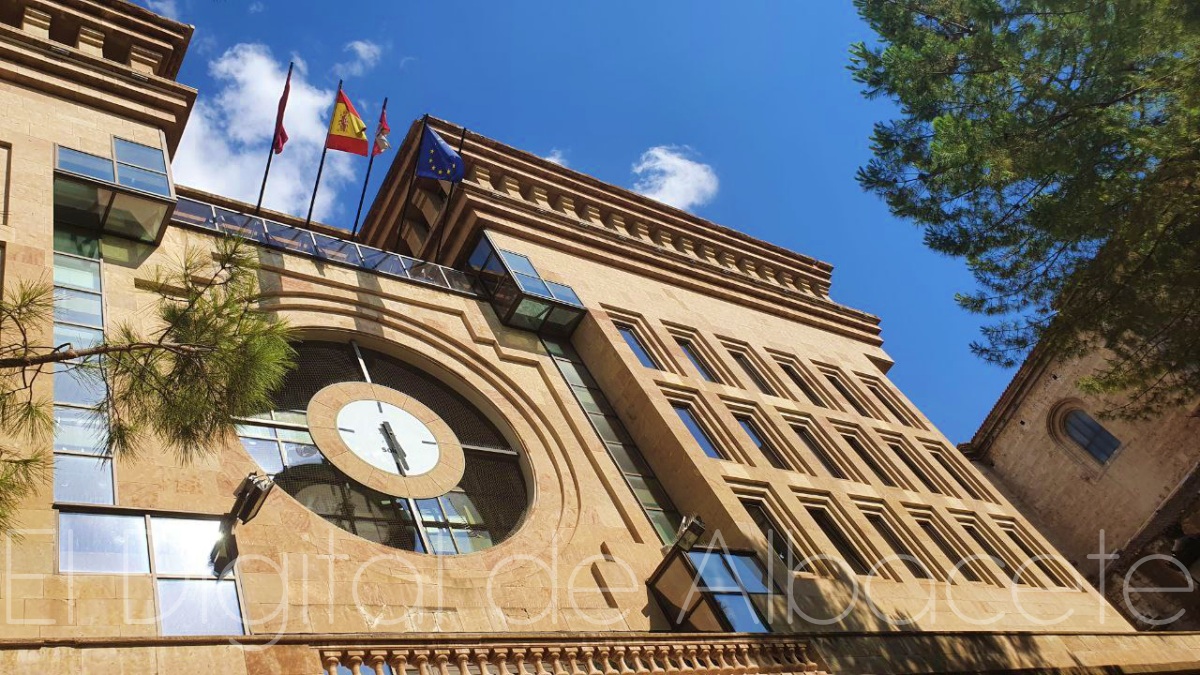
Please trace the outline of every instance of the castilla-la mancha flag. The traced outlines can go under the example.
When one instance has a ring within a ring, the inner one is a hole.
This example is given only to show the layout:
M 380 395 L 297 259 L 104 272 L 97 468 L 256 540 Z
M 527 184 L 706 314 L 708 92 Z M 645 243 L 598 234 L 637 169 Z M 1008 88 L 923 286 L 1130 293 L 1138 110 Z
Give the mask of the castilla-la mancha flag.
M 367 156 L 369 152 L 369 144 L 367 134 L 367 126 L 357 112 L 352 103 L 343 90 L 339 88 L 325 146 L 329 149 Z

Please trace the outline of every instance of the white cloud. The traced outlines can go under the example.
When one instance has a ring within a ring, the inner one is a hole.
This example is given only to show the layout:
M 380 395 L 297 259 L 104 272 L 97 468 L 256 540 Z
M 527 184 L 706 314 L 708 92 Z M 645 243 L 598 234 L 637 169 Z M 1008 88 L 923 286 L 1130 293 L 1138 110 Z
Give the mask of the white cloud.
M 345 44 L 344 51 L 352 53 L 352 59 L 346 62 L 339 63 L 334 66 L 334 72 L 343 77 L 353 77 L 363 75 L 380 61 L 384 50 L 383 46 L 367 40 L 355 40 Z
M 209 73 L 219 86 L 214 96 L 200 96 L 187 126 L 173 164 L 174 176 L 179 183 L 251 203 L 256 202 L 274 126 L 276 112 L 286 73 L 286 64 L 276 60 L 265 45 L 244 43 L 233 46 L 209 64 Z M 327 117 L 336 92 L 318 88 L 307 82 L 304 67 L 295 68 L 284 121 L 289 138 L 283 153 L 274 157 L 263 206 L 302 216 L 306 213 L 328 127 Z M 313 219 L 323 220 L 335 213 L 340 192 L 354 182 L 354 156 L 331 151 L 326 161 Z
M 563 151 L 557 148 L 553 148 L 548 155 L 542 158 L 546 160 L 564 167 L 570 166 L 567 160 Z
M 152 11 L 172 19 L 178 19 L 179 15 L 179 10 L 177 0 L 145 0 L 146 7 Z
M 692 158 L 693 152 L 688 146 L 655 146 L 645 151 L 633 166 L 632 171 L 637 177 L 633 190 L 658 201 L 685 210 L 706 204 L 716 196 L 720 181 L 712 167 Z
M 266 7 L 264 3 L 256 0 L 250 3 L 248 7 L 248 12 L 252 14 L 259 13 L 265 11 Z

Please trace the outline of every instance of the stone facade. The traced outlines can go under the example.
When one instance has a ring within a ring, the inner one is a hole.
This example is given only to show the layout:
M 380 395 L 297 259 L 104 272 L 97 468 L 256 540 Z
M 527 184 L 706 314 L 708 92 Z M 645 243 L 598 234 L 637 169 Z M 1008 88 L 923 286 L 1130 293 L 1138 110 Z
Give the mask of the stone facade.
M 462 148 L 470 176 L 450 194 L 448 185 L 408 182 L 422 126 L 412 125 L 356 244 L 337 229 L 267 212 L 268 224 L 242 217 L 252 207 L 180 187 L 173 221 L 154 246 L 105 235 L 94 254 L 62 253 L 56 177 L 79 179 L 63 162 L 60 147 L 111 159 L 116 138 L 172 153 L 196 92 L 173 81 L 191 29 L 118 0 L 19 0 L 0 9 L 0 72 L 4 285 L 50 280 L 60 264 L 99 269 L 104 328 L 145 321 L 155 302 L 154 271 L 234 230 L 260 240 L 262 307 L 291 323 L 304 343 L 359 359 L 331 390 L 247 423 L 243 441 L 229 439 L 186 467 L 164 451 L 111 461 L 109 496 L 64 480 L 66 463 L 20 510 L 21 535 L 4 540 L 0 662 L 12 670 L 274 673 L 560 674 L 641 673 L 919 672 L 1096 669 L 1119 665 L 1166 672 L 1196 661 L 1200 648 L 1191 636 L 1140 636 L 1083 579 L 889 381 L 876 318 L 830 299 L 831 265 L 757 241 L 467 131 Z M 318 463 L 355 495 L 386 494 L 394 515 L 470 475 L 457 458 L 486 450 L 497 468 L 472 489 L 520 512 L 510 531 L 455 530 L 475 552 L 439 556 L 411 549 L 448 545 L 423 511 L 375 519 L 388 533 L 351 533 L 368 521 L 320 512 L 322 501 L 284 484 L 287 471 Z M 481 238 L 528 261 L 547 288 L 573 289 L 585 314 L 568 340 L 514 328 L 496 312 L 498 296 L 464 275 Z M 384 401 L 426 424 L 448 463 L 423 476 L 396 478 L 350 457 L 337 412 L 350 400 Z M 675 617 L 669 563 L 683 554 L 668 528 L 681 515 L 698 515 L 707 527 L 693 554 L 766 566 L 764 579 L 735 578 L 743 613 L 703 595 L 724 619 Z M 160 547 L 186 549 L 197 542 L 167 534 L 182 522 L 215 525 L 235 504 L 231 495 L 250 472 L 275 473 L 277 485 L 254 518 L 236 528 L 237 564 L 228 577 L 174 570 Z M 165 618 L 189 572 L 214 589 L 234 589 L 235 629 L 186 634 L 207 615 Z M 92 556 L 117 539 L 89 538 L 99 517 L 129 525 L 124 573 L 114 573 Z M 283 398 L 325 376 L 332 362 L 307 360 Z M 58 375 L 37 380 L 35 395 L 60 402 L 68 384 Z M 61 451 L 58 436 L 24 444 L 26 451 Z M 730 631 L 735 619 L 758 621 L 769 634 Z M 411 385 L 376 394 L 385 374 Z M 462 131 L 445 121 L 429 121 L 447 139 Z M 1025 564 L 1032 552 L 1048 554 L 1042 564 Z
M 1148 556 L 1172 556 L 1176 541 L 1200 533 L 1193 515 L 1196 511 L 1197 466 L 1200 461 L 1200 404 L 1193 402 L 1148 420 L 1107 419 L 1100 414 L 1114 403 L 1081 393 L 1075 383 L 1104 364 L 1102 352 L 1068 362 L 1047 360 L 1036 350 L 1017 375 L 965 451 L 1074 566 L 1136 624 L 1145 628 L 1194 630 L 1200 615 L 1193 584 L 1180 566 L 1144 558 Z M 1064 431 L 1064 415 L 1075 409 L 1090 414 L 1120 443 L 1105 462 L 1092 455 Z M 1133 592 L 1125 599 L 1126 588 L 1171 589 L 1164 592 Z M 1183 568 L 1191 563 L 1185 553 Z

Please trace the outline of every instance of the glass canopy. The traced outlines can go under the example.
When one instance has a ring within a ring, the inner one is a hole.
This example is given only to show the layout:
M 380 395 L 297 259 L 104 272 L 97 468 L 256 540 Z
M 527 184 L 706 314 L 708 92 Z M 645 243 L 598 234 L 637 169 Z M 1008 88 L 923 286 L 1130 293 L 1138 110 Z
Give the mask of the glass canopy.
M 467 263 L 468 268 L 475 273 L 483 295 L 491 300 L 494 309 L 503 323 L 516 328 L 554 336 L 569 336 L 586 312 L 581 300 L 570 286 L 547 280 L 540 275 L 527 256 L 496 247 L 485 232 L 481 236 Z

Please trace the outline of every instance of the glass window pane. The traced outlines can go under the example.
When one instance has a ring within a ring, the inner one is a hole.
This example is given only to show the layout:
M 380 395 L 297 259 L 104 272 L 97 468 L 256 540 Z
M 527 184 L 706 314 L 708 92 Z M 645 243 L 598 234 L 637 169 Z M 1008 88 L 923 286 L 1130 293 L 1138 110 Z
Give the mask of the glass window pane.
M 746 591 L 750 593 L 765 593 L 769 591 L 768 582 L 765 570 L 753 556 L 737 554 L 727 554 L 725 558 Z
M 117 169 L 118 184 L 135 189 L 159 195 L 170 196 L 170 185 L 165 173 L 157 173 L 118 162 Z
M 159 201 L 132 194 L 118 194 L 114 197 L 112 206 L 104 223 L 105 231 L 144 241 L 155 241 L 166 218 L 169 205 Z
M 277 431 L 278 438 L 283 441 L 292 443 L 312 445 L 313 441 L 309 432 L 305 430 L 278 428 Z
M 457 551 L 453 538 L 448 528 L 432 528 L 426 527 L 426 534 L 429 540 L 432 553 L 439 555 L 455 555 Z
M 678 338 L 677 343 L 685 355 L 703 379 L 710 382 L 718 382 L 704 363 L 702 359 L 690 341 Z
M 509 251 L 501 250 L 501 254 L 511 270 L 516 273 L 539 277 L 538 273 L 527 256 Z
M 673 406 L 679 417 L 683 422 L 695 440 L 707 456 L 717 459 L 723 459 L 722 454 L 718 451 L 713 443 L 701 426 L 691 410 L 687 407 L 682 405 Z
M 149 573 L 149 565 L 145 521 L 141 516 L 74 513 L 62 512 L 59 521 L 59 564 L 61 572 L 83 572 L 128 574 Z
M 391 253 L 365 247 L 360 247 L 364 260 L 363 264 L 368 268 L 380 272 L 397 276 L 407 277 L 409 259 Z
M 578 401 L 585 411 L 590 413 L 613 414 L 613 409 L 608 404 L 606 398 L 597 390 L 581 386 L 573 386 L 572 389 L 575 394 Z
M 215 229 L 215 219 L 212 206 L 204 203 L 180 197 L 172 214 L 172 220 L 181 223 L 208 229 Z
M 551 308 L 548 302 L 527 297 L 522 299 L 509 320 L 509 324 L 515 327 L 531 330 L 536 330 L 541 327 L 542 321 Z
M 540 278 L 521 274 L 514 274 L 515 277 L 520 287 L 527 292 L 546 297 L 550 297 L 550 290 Z
M 60 451 L 100 455 L 104 454 L 106 418 L 93 411 L 83 409 L 60 406 L 54 406 L 54 451 Z
M 232 580 L 193 580 L 161 579 L 157 581 L 162 634 L 166 636 L 191 635 L 240 635 L 244 633 L 235 584 Z
M 315 246 L 310 232 L 271 221 L 266 221 L 266 228 L 271 244 L 308 255 L 315 255 Z
M 606 445 L 610 454 L 624 473 L 653 475 L 641 454 L 636 448 L 618 443 L 607 443 Z
M 622 424 L 615 417 L 594 413 L 588 415 L 603 441 L 612 443 L 631 442 L 632 440 L 626 432 Z
M 486 549 L 493 545 L 490 535 L 485 530 L 471 530 L 459 529 L 453 531 L 453 536 L 459 553 L 469 553 Z
M 88 504 L 114 504 L 114 496 L 111 461 L 102 457 L 90 457 L 70 455 L 54 455 L 54 498 L 56 502 Z
M 262 243 L 266 243 L 265 227 L 261 219 L 221 208 L 216 208 L 216 218 L 220 230 L 229 234 L 241 237 Z
M 757 633 L 769 632 L 768 628 L 764 626 L 753 605 L 746 596 L 739 594 L 714 594 L 713 599 L 717 602 L 730 625 L 732 630 L 736 632 Z
M 94 291 L 100 291 L 101 283 L 101 275 L 99 262 L 95 260 L 87 260 L 60 254 L 55 254 L 53 280 L 56 285 L 72 286 Z
M 95 407 L 105 398 L 105 385 L 98 372 L 69 363 L 57 363 L 55 367 L 53 382 L 54 386 L 54 402 L 72 404 L 82 406 Z
M 493 253 L 493 249 L 486 237 L 481 237 L 477 245 L 468 259 L 468 268 L 475 271 L 480 271 Z
M 357 248 L 352 242 L 338 239 L 321 234 L 315 233 L 313 235 L 317 246 L 316 251 L 319 257 L 336 262 L 357 266 L 361 264 L 362 260 Z
M 297 410 L 277 410 L 272 412 L 272 416 L 275 421 L 287 424 L 307 425 L 307 416 L 306 412 Z M 310 440 L 301 442 L 312 442 Z M 281 433 L 281 438 L 285 437 Z
M 680 523 L 680 518 L 678 514 L 672 511 L 660 511 L 647 508 L 646 512 L 661 540 L 665 543 L 672 542 L 676 536 Z
M 299 465 L 310 464 L 319 464 L 325 461 L 318 448 L 314 445 L 299 443 L 283 443 L 283 447 L 286 464 L 290 467 Z
M 637 475 L 627 475 L 627 479 L 640 503 L 650 508 L 664 508 L 671 504 L 665 492 L 656 479 Z
M 98 345 L 103 342 L 103 330 L 55 323 L 53 331 L 54 346 L 69 344 L 76 350 Z
M 55 288 L 54 293 L 54 320 L 100 327 L 103 323 L 102 297 L 98 294 L 91 293 L 64 288 Z
M 196 575 L 212 575 L 213 571 L 208 559 L 214 546 L 221 537 L 219 520 L 198 520 L 179 518 L 167 518 L 151 517 L 151 533 L 156 573 L 161 574 Z
M 696 569 L 704 588 L 710 591 L 728 591 L 741 592 L 737 581 L 723 561 L 720 553 L 701 550 L 694 550 L 687 553 Z
M 428 523 L 437 523 L 444 522 L 444 517 L 438 499 L 420 499 L 416 501 L 418 512 L 423 522 Z
M 53 235 L 53 247 L 54 251 L 91 258 L 100 258 L 100 243 L 97 232 L 60 226 L 61 221 L 58 217 L 58 208 L 56 195 L 56 223 Z M 94 227 L 98 227 L 98 216 Z
M 58 168 L 63 170 L 109 182 L 113 182 L 113 164 L 110 159 L 59 146 L 58 151 Z
M 545 281 L 551 292 L 554 297 L 562 301 L 579 307 L 583 307 L 582 301 L 570 286 L 549 281 Z
M 240 436 L 245 436 L 259 438 L 267 438 L 272 439 L 276 438 L 276 430 L 272 427 L 253 425 L 241 424 L 236 426 L 236 433 Z
M 113 191 L 77 180 L 63 177 L 54 177 L 54 221 L 56 226 L 67 226 L 90 230 L 98 230 L 102 219 L 114 195 Z M 56 250 L 82 254 L 82 252 L 56 246 Z
M 277 441 L 253 438 L 243 437 L 240 439 L 243 446 L 250 455 L 267 474 L 274 474 L 282 472 L 284 468 Z
M 159 148 L 138 143 L 115 137 L 114 142 L 117 161 L 161 173 L 166 173 L 166 166 L 163 151 Z
M 646 349 L 641 340 L 633 328 L 629 326 L 618 325 L 617 329 L 629 347 L 643 366 L 648 368 L 659 369 L 658 365 Z
M 441 498 L 442 504 L 449 521 L 470 524 L 483 524 L 483 519 L 472 500 L 467 494 L 459 492 L 451 492 Z

